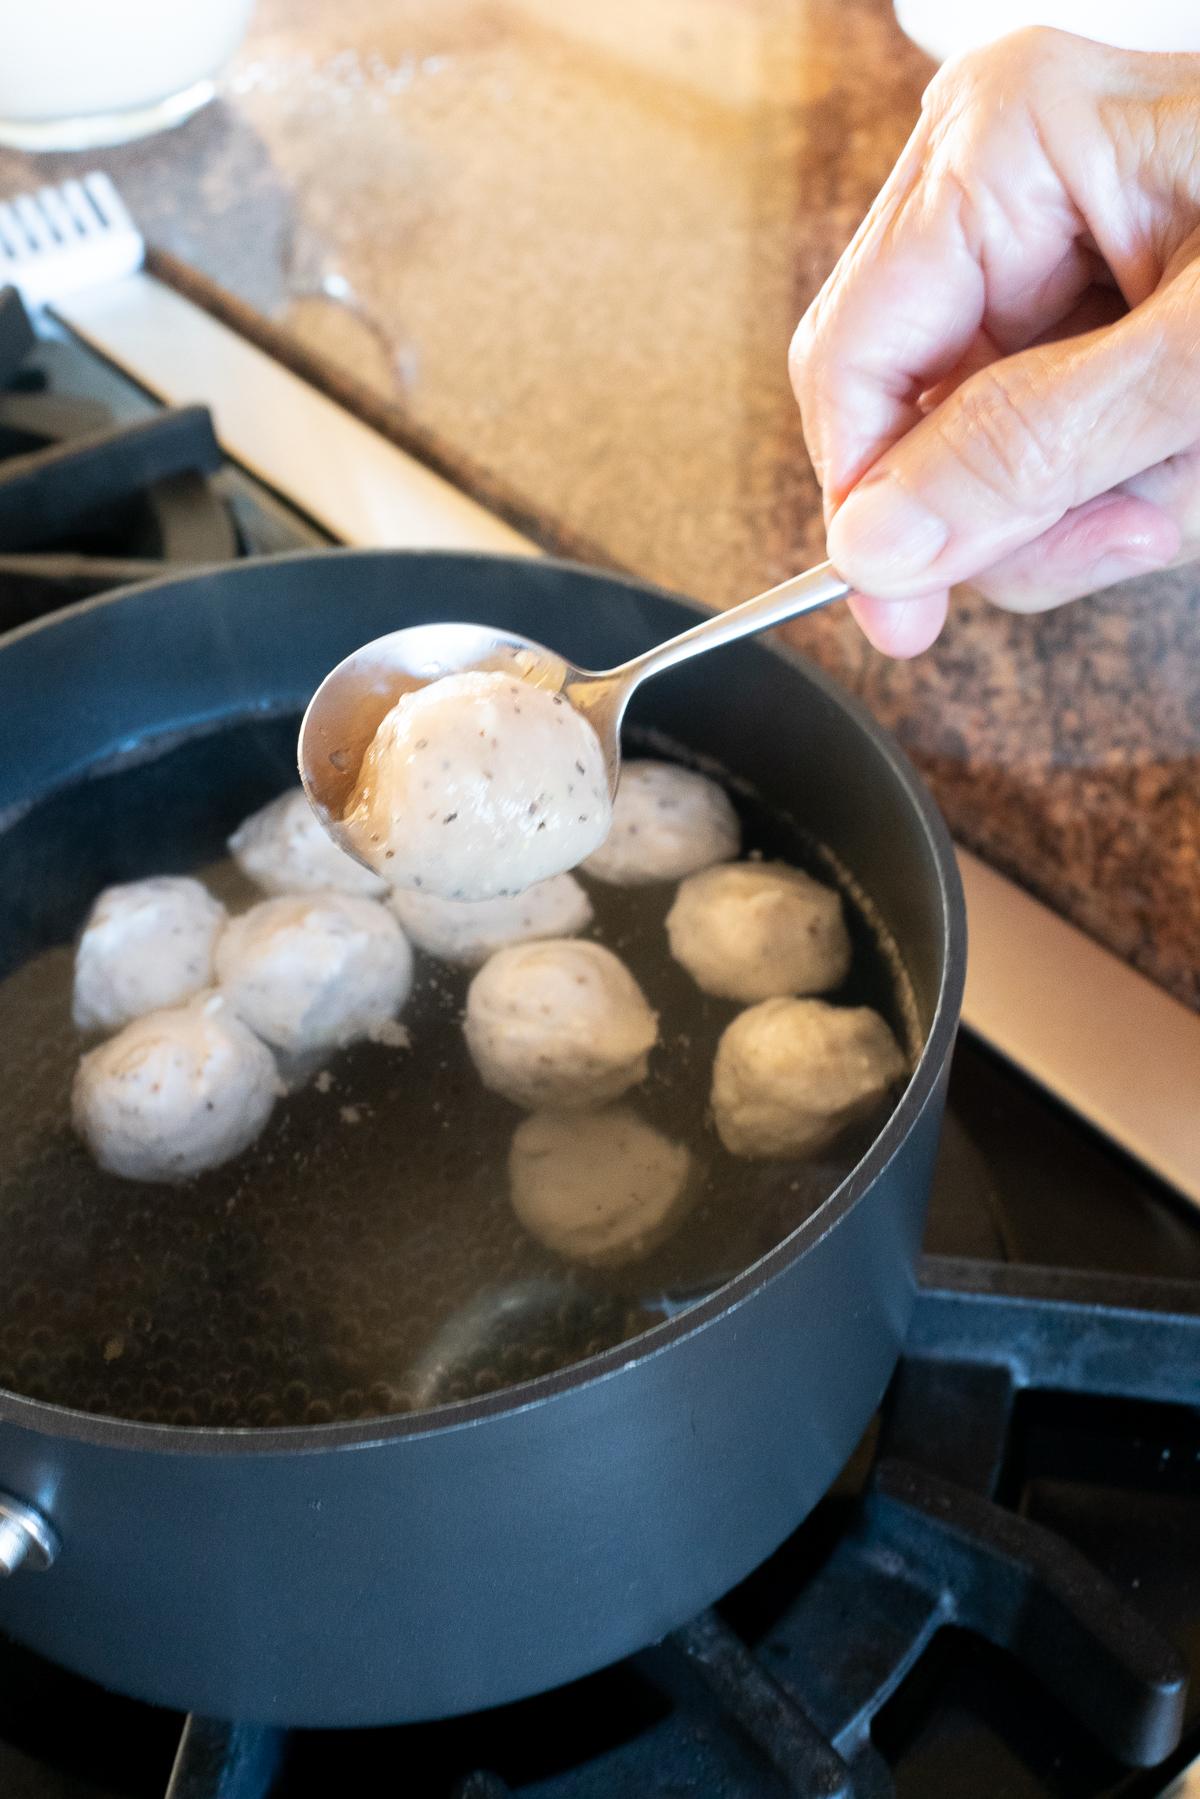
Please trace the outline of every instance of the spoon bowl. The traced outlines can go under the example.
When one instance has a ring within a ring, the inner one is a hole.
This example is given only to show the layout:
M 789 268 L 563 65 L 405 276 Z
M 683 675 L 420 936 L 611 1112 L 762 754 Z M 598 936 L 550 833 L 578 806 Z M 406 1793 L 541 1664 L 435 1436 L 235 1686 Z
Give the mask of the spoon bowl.
M 403 695 L 444 677 L 468 671 L 514 674 L 534 687 L 562 695 L 591 724 L 602 749 L 610 793 L 615 795 L 620 773 L 620 731 L 628 701 L 642 681 L 686 659 L 844 598 L 850 590 L 827 562 L 723 613 L 719 613 L 618 668 L 600 672 L 578 668 L 550 649 L 520 635 L 469 623 L 428 624 L 401 629 L 369 642 L 337 665 L 316 689 L 301 722 L 298 750 L 299 775 L 313 808 L 338 845 L 357 860 L 365 861 L 342 824 L 366 754 L 385 716 Z
M 369 642 L 339 663 L 322 682 L 306 709 L 299 732 L 299 771 L 308 798 L 327 828 L 351 855 L 358 854 L 340 828 L 365 755 L 384 717 L 403 695 L 450 674 L 471 670 L 507 672 L 550 692 L 561 692 L 579 672 L 553 651 L 515 634 L 465 622 L 406 627 Z M 612 769 L 609 782 L 615 783 L 617 771 Z

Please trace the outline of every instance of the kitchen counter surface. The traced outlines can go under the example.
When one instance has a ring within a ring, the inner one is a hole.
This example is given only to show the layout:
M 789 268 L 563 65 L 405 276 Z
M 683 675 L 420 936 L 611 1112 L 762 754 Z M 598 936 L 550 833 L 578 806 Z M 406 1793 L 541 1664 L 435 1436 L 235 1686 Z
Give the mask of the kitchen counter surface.
M 10 192 L 101 161 L 116 177 L 150 237 L 383 405 L 404 439 L 551 547 L 632 570 L 721 606 L 749 594 L 821 554 L 820 511 L 786 378 L 785 353 L 795 320 L 859 220 L 910 128 L 931 65 L 902 38 L 880 0 L 326 0 L 264 0 L 221 101 L 165 137 L 87 158 L 0 156 L 0 191 Z M 796 627 L 795 641 L 853 688 L 896 730 L 933 785 L 957 836 L 1197 1009 L 1200 1002 L 1200 576 L 1166 573 L 1042 618 L 1011 618 L 964 594 L 937 649 L 910 665 L 885 663 L 837 609 Z

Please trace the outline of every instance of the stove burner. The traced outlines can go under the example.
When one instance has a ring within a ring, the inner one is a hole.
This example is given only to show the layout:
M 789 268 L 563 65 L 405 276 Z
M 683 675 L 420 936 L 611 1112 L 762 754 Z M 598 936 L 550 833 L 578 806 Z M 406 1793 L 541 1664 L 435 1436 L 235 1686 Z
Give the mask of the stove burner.
M 158 411 L 130 423 L 114 424 L 108 406 L 95 400 L 46 392 L 46 369 L 29 363 L 31 349 L 53 369 L 54 345 L 40 346 L 17 294 L 0 290 L 0 630 L 16 625 L 73 600 L 162 573 L 178 563 L 203 564 L 230 560 L 239 554 L 238 538 L 226 505 L 207 479 L 223 462 L 208 409 L 199 405 Z
M 138 424 L 102 430 L 76 440 L 17 456 L 0 465 L 0 551 L 35 550 L 86 532 L 99 520 L 158 481 L 187 473 L 210 473 L 219 468 L 222 458 L 207 407 L 192 406 L 165 411 Z
M 1200 1288 L 1191 1283 L 1065 1273 L 929 1257 L 906 1355 L 885 1404 L 873 1469 L 846 1529 L 836 1517 L 831 1548 L 816 1517 L 736 1594 L 623 1668 L 490 1717 L 384 1732 L 282 1734 L 188 1719 L 169 1789 L 169 1799 L 263 1799 L 321 1792 L 368 1757 L 362 1790 L 383 1790 L 385 1769 L 406 1789 L 453 1799 L 495 1799 L 530 1790 L 543 1799 L 635 1799 L 718 1792 L 730 1799 L 894 1799 L 903 1792 L 997 1792 L 998 1786 L 898 1785 L 875 1739 L 893 1703 L 943 1630 L 965 1632 L 1003 1651 L 1038 1681 L 1045 1704 L 1076 1719 L 1094 1782 L 1066 1770 L 1062 1784 L 1003 1790 L 1087 1794 L 1133 1791 L 1121 1769 L 1158 1767 L 1176 1751 L 1185 1722 L 1188 1666 L 1180 1652 L 1120 1589 L 1061 1535 L 1002 1502 L 1018 1497 L 1012 1464 L 1019 1405 L 1039 1394 L 1089 1402 L 1134 1400 L 1177 1408 L 1194 1461 L 1200 1450 L 1195 1371 L 1200 1364 Z M 577 1704 L 592 1730 L 615 1691 L 634 1728 L 597 1748 L 575 1739 Z M 558 1765 L 545 1741 L 557 1714 L 567 1723 L 567 1759 Z

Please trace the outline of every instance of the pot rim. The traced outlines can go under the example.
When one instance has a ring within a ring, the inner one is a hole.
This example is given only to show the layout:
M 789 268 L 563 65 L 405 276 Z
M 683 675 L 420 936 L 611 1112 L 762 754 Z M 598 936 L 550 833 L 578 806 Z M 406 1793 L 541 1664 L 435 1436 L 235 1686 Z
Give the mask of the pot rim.
M 871 741 L 897 781 L 926 839 L 938 882 L 941 972 L 934 1012 L 921 1054 L 899 1101 L 867 1152 L 815 1212 L 758 1260 L 686 1308 L 596 1356 L 472 1400 L 444 1403 L 415 1413 L 385 1414 L 371 1419 L 272 1427 L 182 1426 L 141 1422 L 68 1408 L 0 1388 L 0 1424 L 85 1442 L 100 1448 L 178 1455 L 308 1454 L 329 1449 L 361 1448 L 463 1429 L 561 1399 L 663 1353 L 733 1312 L 814 1247 L 842 1218 L 887 1167 L 932 1096 L 957 1030 L 966 969 L 966 915 L 962 886 L 950 833 L 929 791 L 894 736 L 876 721 L 864 704 L 821 669 L 773 637 L 763 637 L 757 647 L 783 661 L 837 706 Z M 703 618 L 712 609 L 651 582 L 564 559 L 445 550 L 334 547 L 250 558 L 213 568 L 195 569 L 98 594 L 0 634 L 0 650 L 105 607 L 143 600 L 190 582 L 219 576 L 223 584 L 262 575 L 263 569 L 335 558 L 363 562 L 455 562 L 541 569 L 624 588 L 635 596 L 650 596 Z

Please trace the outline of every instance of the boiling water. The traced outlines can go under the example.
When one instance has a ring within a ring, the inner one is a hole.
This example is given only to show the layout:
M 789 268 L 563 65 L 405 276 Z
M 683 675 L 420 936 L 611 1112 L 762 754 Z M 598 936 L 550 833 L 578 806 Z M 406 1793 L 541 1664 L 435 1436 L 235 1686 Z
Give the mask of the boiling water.
M 623 956 L 661 1018 L 649 1082 L 628 1096 L 647 1120 L 690 1147 L 701 1171 L 696 1202 L 677 1234 L 642 1262 L 603 1274 L 569 1268 L 527 1236 L 511 1213 L 505 1172 L 511 1136 L 523 1113 L 483 1089 L 465 1050 L 460 1022 L 469 975 L 423 960 L 405 1017 L 411 1048 L 361 1045 L 329 1055 L 320 1071 L 279 1104 L 260 1141 L 234 1163 L 180 1188 L 129 1183 L 98 1171 L 68 1125 L 69 1090 L 83 1042 L 70 1023 L 72 937 L 101 886 L 155 872 L 197 872 L 236 910 L 260 898 L 219 850 L 241 816 L 286 786 L 294 764 L 294 719 L 246 722 L 182 741 L 73 786 L 8 826 L 0 859 L 0 954 L 9 972 L 0 984 L 0 1386 L 82 1410 L 186 1426 L 275 1426 L 374 1416 L 472 1397 L 572 1363 L 628 1338 L 762 1256 L 822 1203 L 866 1149 L 883 1119 L 868 1119 L 814 1164 L 740 1162 L 722 1150 L 706 1111 L 716 1039 L 739 1008 L 704 996 L 668 955 L 663 924 L 674 888 L 618 889 L 589 882 L 597 937 Z M 897 956 L 844 882 L 856 958 L 838 1000 L 875 1005 L 911 1045 L 913 1013 Z M 831 877 L 831 863 L 787 820 L 736 792 L 748 848 Z

